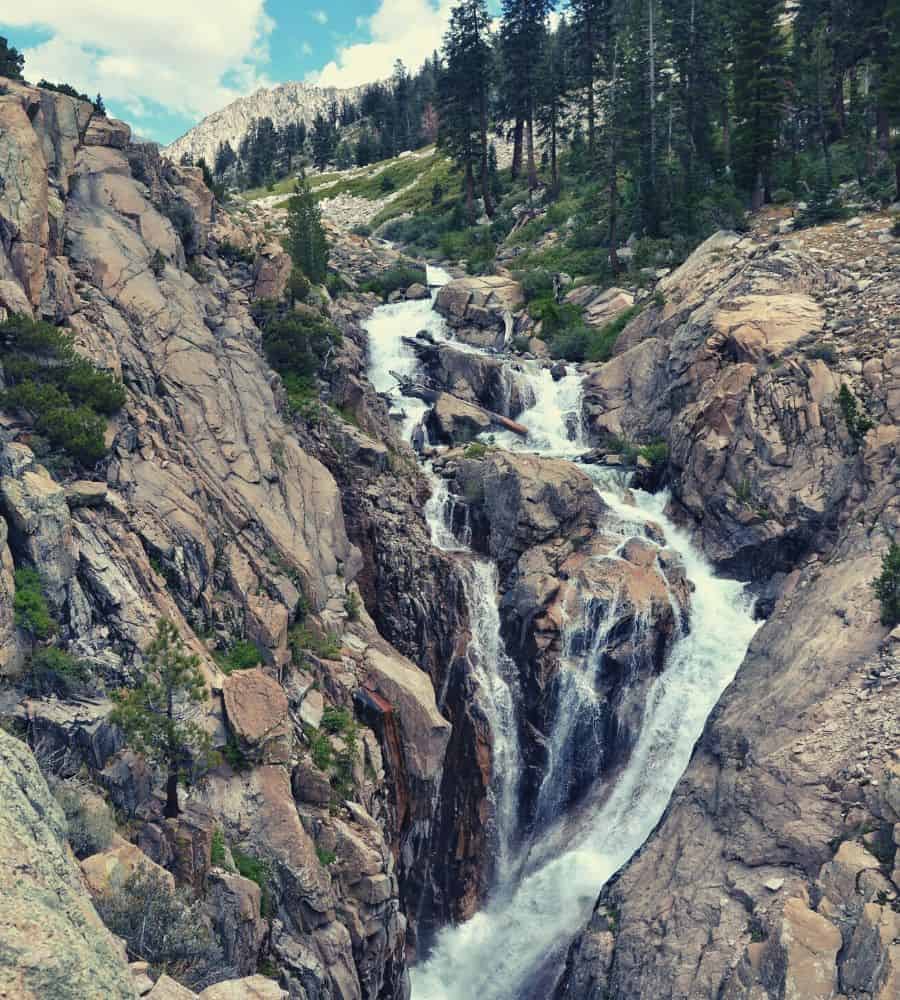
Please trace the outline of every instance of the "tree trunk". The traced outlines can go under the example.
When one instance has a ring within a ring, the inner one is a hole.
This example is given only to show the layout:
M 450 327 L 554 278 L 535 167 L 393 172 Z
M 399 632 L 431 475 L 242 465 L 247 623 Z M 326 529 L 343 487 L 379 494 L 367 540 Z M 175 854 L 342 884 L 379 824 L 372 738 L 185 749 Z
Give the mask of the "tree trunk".
M 488 148 L 487 135 L 488 129 L 487 96 L 486 92 L 482 95 L 480 128 L 481 136 L 481 186 L 485 213 L 491 219 L 494 214 L 493 202 L 490 190 L 490 181 L 488 163 Z
M 557 153 L 557 115 L 555 107 L 552 112 L 551 131 L 550 165 L 551 173 L 551 182 L 554 198 L 558 194 L 559 188 L 558 158 Z
M 166 784 L 166 802 L 163 815 L 167 818 L 177 818 L 180 812 L 178 800 L 178 772 L 175 770 L 168 773 Z
M 513 179 L 518 178 L 521 172 L 522 164 L 523 144 L 524 122 L 523 118 L 517 117 L 515 123 L 513 134 L 513 151 L 511 169 L 511 176 Z
M 731 144 L 730 115 L 729 111 L 727 93 L 723 93 L 722 100 L 722 130 L 723 154 L 726 170 L 730 172 L 731 166 Z
M 471 224 L 475 218 L 475 205 L 474 178 L 471 160 L 466 160 L 464 188 L 465 190 L 465 201 L 467 221 Z
M 876 112 L 876 131 L 879 157 L 882 161 L 886 160 L 889 154 L 890 142 L 890 117 L 887 109 L 879 102 Z
M 537 187 L 538 180 L 534 152 L 534 140 L 533 115 L 529 112 L 526 123 L 526 140 L 527 168 L 529 189 L 532 190 Z

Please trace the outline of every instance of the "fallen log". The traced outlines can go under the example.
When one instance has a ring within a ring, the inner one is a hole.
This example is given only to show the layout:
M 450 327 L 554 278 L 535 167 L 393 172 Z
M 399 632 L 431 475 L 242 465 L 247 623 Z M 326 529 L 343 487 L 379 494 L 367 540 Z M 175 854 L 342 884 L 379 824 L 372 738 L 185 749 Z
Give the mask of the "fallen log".
M 441 396 L 446 396 L 463 406 L 482 413 L 489 419 L 491 423 L 508 430 L 523 438 L 528 436 L 528 428 L 510 418 L 463 399 L 436 386 L 427 379 L 417 380 L 392 371 L 391 375 L 398 383 L 402 395 L 418 398 L 429 404 L 434 405 Z

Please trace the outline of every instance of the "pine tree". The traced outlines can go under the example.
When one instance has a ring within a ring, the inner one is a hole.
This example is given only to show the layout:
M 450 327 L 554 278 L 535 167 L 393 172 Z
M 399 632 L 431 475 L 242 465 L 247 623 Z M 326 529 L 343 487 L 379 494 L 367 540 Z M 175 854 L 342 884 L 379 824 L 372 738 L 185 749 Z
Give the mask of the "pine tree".
M 477 170 L 486 213 L 493 214 L 488 165 L 488 106 L 492 69 L 489 35 L 490 21 L 485 0 L 462 0 L 451 11 L 450 22 L 444 41 L 444 70 L 439 80 L 440 110 L 439 143 L 463 170 L 466 213 L 470 222 L 475 219 L 475 175 Z
M 563 19 L 554 33 L 548 35 L 542 47 L 542 58 L 538 67 L 535 109 L 537 131 L 548 154 L 551 193 L 556 196 L 560 183 L 558 157 L 560 143 L 567 136 L 566 117 L 570 88 L 567 50 L 571 42 L 571 34 L 568 23 Z
M 320 170 L 324 170 L 333 159 L 336 151 L 337 141 L 336 131 L 333 122 L 319 113 L 314 120 L 311 136 L 312 152 L 312 159 L 315 166 Z
M 587 152 L 592 155 L 595 151 L 597 124 L 596 91 L 598 76 L 598 63 L 604 40 L 609 34 L 609 23 L 612 17 L 612 0 L 570 0 L 574 45 L 574 61 L 573 86 L 584 91 L 585 97 L 587 124 Z
M 196 654 L 188 654 L 176 628 L 169 620 L 161 620 L 156 635 L 146 651 L 147 670 L 140 684 L 134 688 L 120 691 L 114 695 L 115 706 L 110 716 L 111 721 L 123 730 L 127 744 L 154 765 L 166 769 L 166 797 L 165 816 L 172 818 L 179 815 L 178 785 L 183 776 L 212 763 L 214 759 L 209 736 L 194 719 L 208 695 Z
M 900 0 L 887 0 L 883 24 L 883 40 L 880 48 L 879 85 L 879 107 L 883 116 L 887 122 L 888 135 L 900 129 Z M 900 202 L 900 138 L 896 137 L 888 152 L 894 163 L 895 179 L 895 198 Z
M 736 173 L 739 183 L 752 194 L 752 205 L 754 209 L 771 199 L 771 178 L 780 118 L 782 113 L 786 65 L 783 39 L 779 23 L 784 7 L 783 0 L 747 0 L 735 22 L 735 51 L 734 82 L 736 123 L 735 138 Z
M 9 45 L 7 38 L 0 36 L 0 77 L 5 77 L 16 80 L 22 80 L 25 60 L 23 55 L 15 48 Z
M 500 45 L 502 56 L 504 89 L 507 95 L 505 103 L 511 116 L 515 118 L 517 131 L 521 122 L 523 126 L 528 179 L 531 189 L 537 185 L 534 143 L 535 108 L 538 97 L 539 69 L 547 34 L 546 22 L 551 6 L 548 0 L 502 0 L 503 19 L 500 31 Z
M 307 179 L 304 174 L 296 183 L 295 192 L 287 203 L 287 236 L 285 242 L 285 247 L 295 264 L 312 283 L 320 284 L 325 281 L 329 254 L 327 241 L 321 218 L 321 213 Z

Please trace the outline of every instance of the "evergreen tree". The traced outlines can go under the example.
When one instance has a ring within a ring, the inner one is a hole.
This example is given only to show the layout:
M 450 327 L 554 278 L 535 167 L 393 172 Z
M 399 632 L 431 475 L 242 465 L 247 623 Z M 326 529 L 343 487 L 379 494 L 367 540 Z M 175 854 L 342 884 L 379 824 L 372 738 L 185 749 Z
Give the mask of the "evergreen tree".
M 25 60 L 23 55 L 15 48 L 9 45 L 7 38 L 0 36 L 0 77 L 5 77 L 16 80 L 22 80 Z
M 140 684 L 135 688 L 120 691 L 113 696 L 115 705 L 109 719 L 123 730 L 127 744 L 154 765 L 165 769 L 166 776 L 166 817 L 173 818 L 179 815 L 178 785 L 185 775 L 210 764 L 214 758 L 209 735 L 194 719 L 208 696 L 197 656 L 187 652 L 175 626 L 169 620 L 160 620 L 156 635 L 146 651 L 147 670 Z
M 445 69 L 440 78 L 440 124 L 439 143 L 452 157 L 463 171 L 466 214 L 470 222 L 475 219 L 475 176 L 477 170 L 486 213 L 493 214 L 488 165 L 488 106 L 492 64 L 489 37 L 490 20 L 484 0 L 462 0 L 451 11 L 450 24 L 444 39 L 444 53 Z
M 334 158 L 337 144 L 336 130 L 333 122 L 319 113 L 314 120 L 311 136 L 312 158 L 314 165 L 320 170 L 324 170 Z
M 785 65 L 784 43 L 779 23 L 784 7 L 783 0 L 747 0 L 735 22 L 735 50 L 734 83 L 736 124 L 735 137 L 736 171 L 739 183 L 752 194 L 752 205 L 755 209 L 771 199 L 771 183 L 775 148 L 784 99 Z
M 295 192 L 287 203 L 287 236 L 285 242 L 285 247 L 295 264 L 312 283 L 320 284 L 325 281 L 329 255 L 328 246 L 320 211 L 306 177 L 302 176 L 296 183 Z
M 558 156 L 560 144 L 567 134 L 565 121 L 570 88 L 567 49 L 571 42 L 568 24 L 563 19 L 555 32 L 548 35 L 542 48 L 542 58 L 538 67 L 535 109 L 537 131 L 548 157 L 551 191 L 554 195 L 558 192 L 560 182 Z
M 882 116 L 886 119 L 888 135 L 900 129 L 900 0 L 887 0 L 883 25 L 883 39 L 880 47 L 879 84 L 879 92 L 878 101 Z M 889 154 L 893 161 L 895 177 L 895 198 L 900 202 L 900 137 L 895 136 Z
M 507 94 L 506 104 L 517 123 L 523 122 L 526 164 L 529 187 L 534 188 L 537 183 L 534 140 L 535 109 L 538 98 L 539 69 L 546 37 L 546 21 L 551 7 L 550 0 L 502 0 L 503 19 L 500 31 L 504 88 Z

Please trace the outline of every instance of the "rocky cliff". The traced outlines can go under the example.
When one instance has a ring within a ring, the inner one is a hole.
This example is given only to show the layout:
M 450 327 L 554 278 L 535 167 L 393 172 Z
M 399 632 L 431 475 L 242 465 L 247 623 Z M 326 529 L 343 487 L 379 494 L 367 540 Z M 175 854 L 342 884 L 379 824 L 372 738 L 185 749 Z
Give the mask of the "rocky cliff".
M 201 156 L 210 165 L 214 163 L 216 152 L 220 144 L 229 142 L 235 152 L 255 119 L 269 117 L 278 130 L 291 123 L 305 122 L 310 127 L 318 114 L 327 114 L 332 101 L 358 101 L 364 88 L 360 87 L 341 89 L 330 87 L 323 88 L 300 82 L 289 82 L 270 88 L 260 88 L 252 94 L 239 98 L 224 108 L 209 115 L 186 133 L 165 148 L 164 153 L 177 163 L 187 154 L 196 163 Z
M 589 924 L 571 948 L 559 998 L 880 998 L 895 997 L 900 986 L 897 910 L 900 831 L 896 791 L 900 764 L 900 634 L 882 625 L 871 585 L 888 544 L 900 531 L 900 341 L 895 315 L 900 297 L 900 262 L 883 216 L 773 240 L 764 232 L 713 237 L 659 286 L 666 302 L 643 314 L 624 331 L 613 360 L 593 373 L 586 402 L 594 432 L 669 443 L 673 509 L 713 560 L 727 572 L 767 582 L 760 604 L 768 619 L 756 635 L 743 666 L 717 706 L 661 822 L 640 853 L 605 886 Z
M 401 564 L 379 559 L 384 539 L 367 531 L 364 504 L 343 495 L 305 421 L 295 425 L 280 381 L 263 359 L 251 302 L 285 287 L 279 252 L 263 245 L 265 234 L 220 214 L 196 169 L 175 167 L 150 146 L 132 144 L 127 124 L 94 115 L 89 103 L 6 80 L 0 99 L 0 319 L 12 314 L 47 319 L 70 331 L 77 351 L 123 381 L 128 399 L 107 427 L 108 458 L 77 475 L 51 472 L 34 457 L 29 422 L 13 414 L 4 424 L 2 452 L 3 715 L 40 753 L 45 767 L 64 778 L 79 774 L 106 791 L 136 848 L 201 897 L 237 974 L 272 968 L 292 997 L 405 997 L 406 924 L 399 899 L 424 875 L 431 834 L 431 807 L 442 778 L 451 728 L 438 709 L 429 675 L 381 636 L 358 597 L 378 585 L 377 568 Z M 198 656 L 212 696 L 204 723 L 224 761 L 183 794 L 179 820 L 164 819 L 157 785 L 106 720 L 111 690 L 134 682 L 155 624 L 168 617 Z M 77 702 L 32 695 L 31 641 L 12 616 L 13 570 L 26 564 L 39 568 L 60 646 L 80 662 L 88 678 Z M 334 418 L 356 450 L 343 456 L 344 476 L 377 462 L 402 461 L 387 425 L 371 418 L 372 438 Z M 433 669 L 446 636 L 412 638 L 411 623 L 435 617 L 431 608 L 392 625 L 390 603 L 383 602 L 380 622 L 386 634 Z M 266 900 L 235 878 L 228 849 L 254 859 Z M 226 674 L 221 659 L 239 642 L 258 652 L 258 668 Z M 220 244 L 260 249 L 255 266 L 224 259 Z M 355 318 L 335 316 L 349 331 Z

